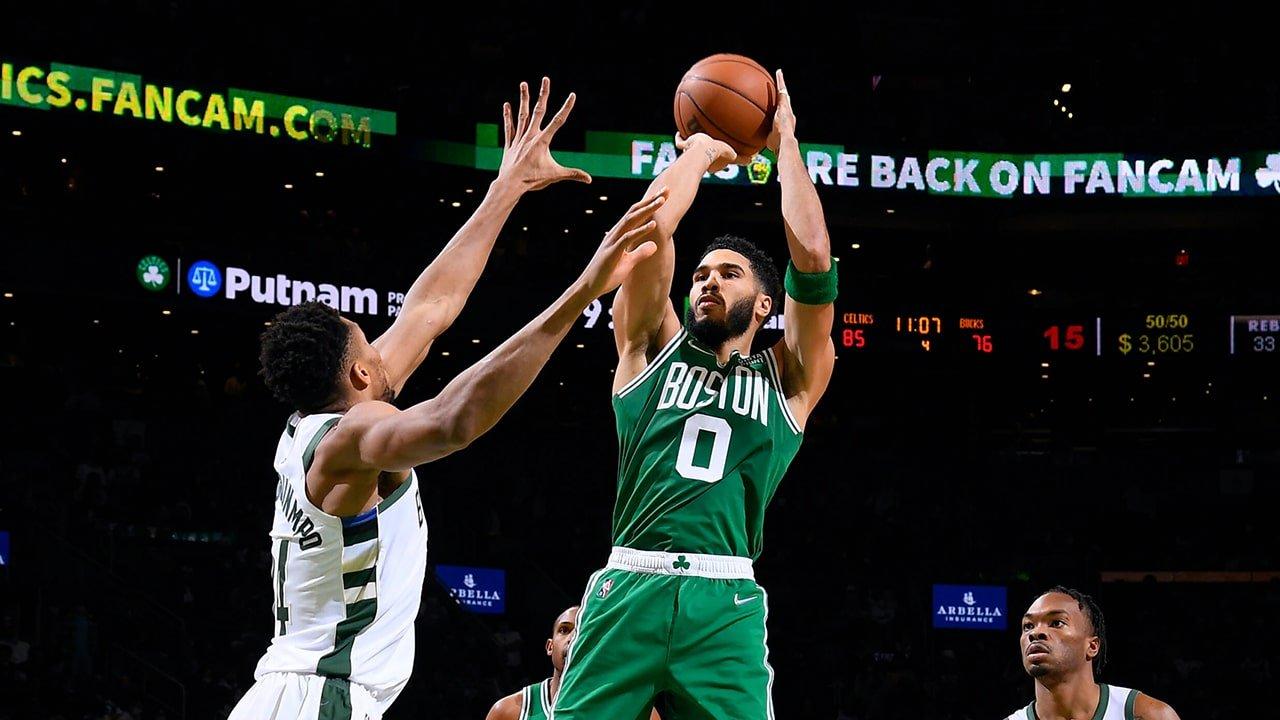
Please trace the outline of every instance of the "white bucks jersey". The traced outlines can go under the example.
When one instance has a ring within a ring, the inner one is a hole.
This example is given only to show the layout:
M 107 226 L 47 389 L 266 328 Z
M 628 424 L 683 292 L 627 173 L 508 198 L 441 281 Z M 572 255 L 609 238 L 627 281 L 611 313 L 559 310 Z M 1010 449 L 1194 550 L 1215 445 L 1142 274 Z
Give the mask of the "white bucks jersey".
M 1091 720 L 1134 720 L 1134 706 L 1139 692 L 1135 690 L 1100 683 L 1100 693 L 1098 706 Z M 1035 701 L 1027 706 L 1009 715 L 1005 720 L 1038 720 L 1035 710 Z
M 338 414 L 318 414 L 300 418 L 293 416 L 279 442 L 274 464 L 278 479 L 272 532 L 273 641 L 257 667 L 255 678 L 274 672 L 304 673 L 351 680 L 365 687 L 384 708 L 400 693 L 410 676 L 414 655 L 414 621 L 418 613 L 426 567 L 427 529 L 415 472 L 374 508 L 353 518 L 341 518 L 325 513 L 309 501 L 305 477 L 321 439 L 342 418 Z

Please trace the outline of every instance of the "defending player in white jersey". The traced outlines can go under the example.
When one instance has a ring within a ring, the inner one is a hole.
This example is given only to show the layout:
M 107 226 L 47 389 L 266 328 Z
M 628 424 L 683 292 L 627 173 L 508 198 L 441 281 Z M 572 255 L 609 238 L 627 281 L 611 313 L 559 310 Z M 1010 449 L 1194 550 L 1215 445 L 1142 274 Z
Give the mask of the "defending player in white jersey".
M 1101 609 L 1091 597 L 1075 590 L 1059 586 L 1039 596 L 1023 616 L 1020 644 L 1024 668 L 1035 681 L 1035 698 L 1029 705 L 1010 714 L 1006 720 L 1171 720 L 1178 720 L 1178 716 L 1170 706 L 1138 691 L 1099 682 L 1107 656 L 1106 625 Z
M 319 302 L 298 306 L 281 313 L 263 336 L 261 356 L 266 385 L 295 411 L 280 439 L 275 461 L 278 480 L 272 537 L 274 605 L 271 620 L 275 634 L 255 673 L 256 682 L 230 715 L 235 720 L 379 718 L 404 688 L 413 665 L 415 621 L 426 567 L 427 531 L 414 467 L 459 451 L 492 427 L 528 387 L 585 308 L 597 297 L 616 288 L 635 264 L 657 251 L 654 243 L 640 241 L 667 195 L 662 191 L 634 205 L 608 233 L 583 272 L 555 303 L 494 351 L 451 381 L 436 397 L 402 411 L 390 403 L 425 356 L 433 340 L 454 321 L 483 269 L 498 233 L 521 194 L 567 179 L 590 181 L 585 172 L 562 167 L 550 156 L 549 143 L 574 106 L 573 94 L 543 129 L 550 84 L 544 77 L 537 103 L 530 113 L 528 87 L 522 83 L 518 117 L 504 106 L 505 146 L 499 174 L 478 210 L 412 285 L 396 323 L 371 344 L 357 325 Z

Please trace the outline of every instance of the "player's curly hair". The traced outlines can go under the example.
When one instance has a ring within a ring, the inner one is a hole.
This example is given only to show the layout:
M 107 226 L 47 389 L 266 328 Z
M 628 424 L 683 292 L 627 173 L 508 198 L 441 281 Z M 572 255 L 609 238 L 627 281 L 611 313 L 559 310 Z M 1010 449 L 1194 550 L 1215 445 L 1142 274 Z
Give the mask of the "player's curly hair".
M 747 258 L 752 272 L 756 278 L 762 292 L 770 296 L 775 311 L 780 309 L 782 300 L 782 285 L 777 268 L 772 258 L 752 242 L 744 238 L 727 234 L 715 238 L 703 251 L 700 257 L 704 257 L 714 250 L 727 249 L 738 253 Z
M 1101 674 L 1107 660 L 1108 642 L 1107 644 L 1105 619 L 1100 607 L 1093 597 L 1078 590 L 1059 585 L 1041 593 L 1040 597 L 1050 593 L 1057 593 L 1071 596 L 1077 603 L 1079 608 L 1089 620 L 1093 630 L 1093 634 L 1099 638 L 1099 652 L 1092 660 L 1092 670 L 1095 681 L 1100 680 Z
M 261 336 L 261 373 L 268 388 L 274 396 L 294 409 L 306 413 L 314 413 L 331 404 L 339 396 L 339 384 L 350 350 L 350 331 L 336 310 L 320 302 L 310 302 L 292 307 L 278 314 Z

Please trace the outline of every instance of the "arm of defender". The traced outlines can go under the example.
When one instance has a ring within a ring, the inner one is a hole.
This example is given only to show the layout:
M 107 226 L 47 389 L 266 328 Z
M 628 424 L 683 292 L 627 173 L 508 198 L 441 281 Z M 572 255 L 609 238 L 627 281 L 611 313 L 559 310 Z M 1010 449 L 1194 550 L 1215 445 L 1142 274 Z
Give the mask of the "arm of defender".
M 534 320 L 480 361 L 456 377 L 434 398 L 401 412 L 381 413 L 371 418 L 374 422 L 364 427 L 353 423 L 352 431 L 360 435 L 354 444 L 360 466 L 385 470 L 404 470 L 442 457 L 465 447 L 490 429 L 527 389 L 592 298 L 579 289 L 571 289 Z
M 606 235 L 585 271 L 554 304 L 480 361 L 456 377 L 436 397 L 402 411 L 386 403 L 368 402 L 355 405 L 334 429 L 332 441 L 327 438 L 321 445 L 326 475 L 373 470 L 405 470 L 455 452 L 487 432 L 524 393 L 587 305 L 595 298 L 616 288 L 633 268 L 655 251 L 655 244 L 642 238 L 653 229 L 652 213 L 666 200 L 663 193 L 628 212 Z
M 408 378 L 424 359 L 432 342 L 452 324 L 461 311 L 484 269 L 499 233 L 524 192 L 541 189 L 564 179 L 590 183 L 591 177 L 582 170 L 562 168 L 550 155 L 549 145 L 555 134 L 567 119 L 575 103 L 575 95 L 571 94 L 544 130 L 541 126 L 550 92 L 550 81 L 544 77 L 537 102 L 530 115 L 528 85 L 522 82 L 518 120 L 513 124 L 511 104 L 504 104 L 504 152 L 498 175 L 478 208 L 439 254 L 415 281 L 406 295 L 398 317 L 389 329 L 372 343 L 382 356 L 393 388 L 398 393 Z
M 777 74 L 779 98 L 772 144 L 777 149 L 779 178 L 782 188 L 782 211 L 791 261 L 801 273 L 816 273 L 828 271 L 832 263 L 829 237 L 819 196 L 809 177 L 794 132 L 795 120 L 781 70 Z M 803 304 L 788 296 L 784 310 L 785 325 L 784 338 L 779 344 L 784 360 L 784 380 L 788 397 L 796 399 L 793 410 L 802 424 L 825 391 L 833 371 L 835 351 L 831 336 L 834 319 L 834 303 L 815 305 Z
M 737 157 L 730 146 L 700 133 L 686 140 L 677 137 L 677 144 L 683 151 L 680 157 L 650 184 L 646 198 L 665 187 L 670 197 L 655 216 L 656 228 L 651 238 L 657 244 L 657 252 L 638 266 L 622 285 L 613 304 L 613 321 L 619 364 L 615 377 L 615 391 L 642 372 L 651 355 L 679 331 L 680 319 L 672 305 L 670 295 L 674 271 L 675 253 L 672 239 L 676 228 L 692 204 L 704 174 L 720 170 Z

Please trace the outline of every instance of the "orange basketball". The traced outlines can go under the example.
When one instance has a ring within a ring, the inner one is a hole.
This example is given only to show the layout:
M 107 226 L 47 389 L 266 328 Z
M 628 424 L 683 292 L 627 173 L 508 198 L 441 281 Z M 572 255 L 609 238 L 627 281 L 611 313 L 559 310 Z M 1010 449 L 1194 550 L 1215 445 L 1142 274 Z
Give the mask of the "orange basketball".
M 777 100 L 777 90 L 772 75 L 760 64 L 744 56 L 733 54 L 716 54 L 699 61 L 686 72 L 677 89 L 674 104 L 675 121 L 681 135 L 687 137 L 700 131 L 729 144 L 741 155 L 754 155 L 764 147 L 772 126 Z

